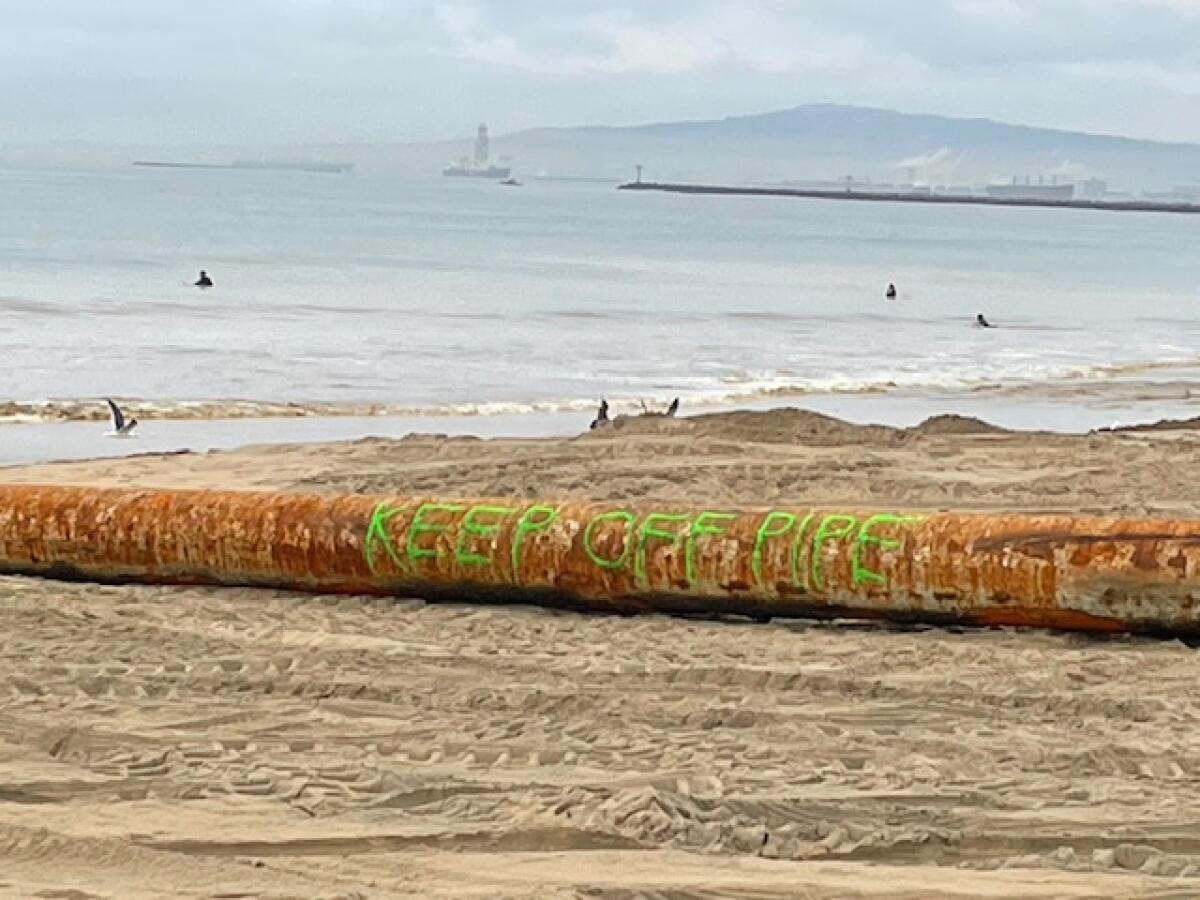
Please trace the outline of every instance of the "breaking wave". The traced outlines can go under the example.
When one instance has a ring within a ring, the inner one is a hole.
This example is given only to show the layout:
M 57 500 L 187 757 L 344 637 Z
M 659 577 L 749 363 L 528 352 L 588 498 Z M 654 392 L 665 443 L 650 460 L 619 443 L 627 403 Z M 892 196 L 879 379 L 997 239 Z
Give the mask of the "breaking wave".
M 928 371 L 887 373 L 857 381 L 845 378 L 804 378 L 795 373 L 742 372 L 705 380 L 694 380 L 686 389 L 666 394 L 659 386 L 641 393 L 631 385 L 607 395 L 613 414 L 661 411 L 678 394 L 688 407 L 712 409 L 730 408 L 819 395 L 876 395 L 896 392 L 917 393 L 1043 393 L 1063 395 L 1129 387 L 1200 388 L 1200 358 L 1180 360 L 1070 368 L 1057 371 L 1030 371 L 1001 380 L 993 377 L 932 377 Z M 505 400 L 420 405 L 365 402 L 288 402 L 242 399 L 118 399 L 125 411 L 144 420 L 165 419 L 185 420 L 323 417 L 462 417 L 594 412 L 599 396 L 525 401 Z M 106 420 L 109 414 L 103 397 L 0 401 L 0 424 L 20 424 Z

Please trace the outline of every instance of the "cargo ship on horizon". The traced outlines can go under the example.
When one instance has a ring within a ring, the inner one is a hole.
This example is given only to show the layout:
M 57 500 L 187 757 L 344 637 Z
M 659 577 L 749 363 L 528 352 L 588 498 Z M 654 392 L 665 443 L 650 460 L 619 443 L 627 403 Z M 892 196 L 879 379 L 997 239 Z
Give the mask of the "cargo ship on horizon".
M 270 170 L 297 171 L 319 173 L 347 173 L 354 169 L 354 164 L 317 161 L 255 160 L 240 160 L 228 163 L 212 163 L 177 161 L 147 160 L 134 160 L 132 165 L 142 167 L 189 169 L 248 170 Z

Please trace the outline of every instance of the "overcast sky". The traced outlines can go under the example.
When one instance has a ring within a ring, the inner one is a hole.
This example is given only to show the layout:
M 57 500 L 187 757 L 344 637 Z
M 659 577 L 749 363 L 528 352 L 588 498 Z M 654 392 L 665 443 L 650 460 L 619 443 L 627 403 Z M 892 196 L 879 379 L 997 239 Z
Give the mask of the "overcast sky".
M 0 141 L 63 139 L 166 143 L 204 141 L 251 143 L 423 140 L 465 136 L 483 119 L 498 133 L 541 124 L 615 124 L 734 115 L 815 102 L 851 103 L 1166 139 L 1200 141 L 1200 0 L 608 0 L 0 0 Z

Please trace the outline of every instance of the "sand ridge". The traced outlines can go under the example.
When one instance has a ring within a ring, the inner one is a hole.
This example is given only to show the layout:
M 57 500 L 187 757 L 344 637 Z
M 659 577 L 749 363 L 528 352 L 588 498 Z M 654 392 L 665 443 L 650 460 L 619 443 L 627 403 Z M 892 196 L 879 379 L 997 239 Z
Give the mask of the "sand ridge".
M 1196 753 L 1200 656 L 1179 642 L 1088 638 L 1031 631 L 934 629 L 780 620 L 767 625 L 652 616 L 631 618 L 236 589 L 113 587 L 0 578 L 0 897 L 656 897 L 1183 897 L 1200 895 L 1200 794 Z M 1200 447 L 1189 433 L 1071 437 L 1006 433 L 951 418 L 914 430 L 863 428 L 799 412 L 675 420 L 630 420 L 603 432 L 560 441 L 486 441 L 429 437 L 58 465 L 0 472 L 5 481 L 614 498 L 712 498 L 734 502 L 875 502 L 933 508 L 1079 509 L 1195 516 L 1200 492 L 1188 479 Z
M 718 414 L 678 419 L 655 417 L 619 418 L 614 427 L 556 440 L 483 439 L 422 435 L 401 439 L 370 438 L 336 444 L 250 447 L 246 449 L 0 469 L 0 480 L 12 483 L 100 484 L 157 487 L 202 487 L 352 493 L 612 500 L 650 500 L 739 504 L 878 505 L 892 508 L 1177 516 L 1200 512 L 1200 482 L 1190 476 L 1200 461 L 1200 432 L 1190 429 L 1069 435 L 1008 432 L 974 419 L 942 415 L 912 429 L 854 425 L 802 409 Z

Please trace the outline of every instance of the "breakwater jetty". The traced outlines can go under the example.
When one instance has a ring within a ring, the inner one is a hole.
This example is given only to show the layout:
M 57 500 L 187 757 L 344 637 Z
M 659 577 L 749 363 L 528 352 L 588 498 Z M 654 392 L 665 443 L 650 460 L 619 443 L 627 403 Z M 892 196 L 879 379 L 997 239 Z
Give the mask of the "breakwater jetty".
M 619 185 L 618 190 L 649 191 L 689 194 L 780 197 L 842 201 L 916 203 L 926 204 L 1056 208 L 1129 212 L 1157 212 L 1191 214 L 1200 214 L 1200 204 L 1136 200 L 1062 200 L 1031 198 L 1002 198 L 978 195 L 872 191 L 862 190 L 825 190 L 676 183 L 640 182 L 629 182 Z

